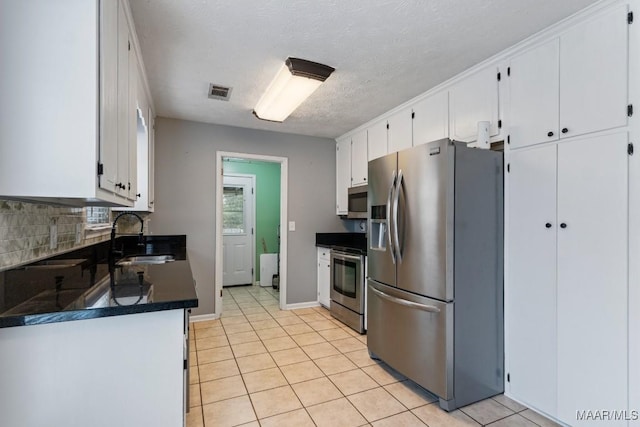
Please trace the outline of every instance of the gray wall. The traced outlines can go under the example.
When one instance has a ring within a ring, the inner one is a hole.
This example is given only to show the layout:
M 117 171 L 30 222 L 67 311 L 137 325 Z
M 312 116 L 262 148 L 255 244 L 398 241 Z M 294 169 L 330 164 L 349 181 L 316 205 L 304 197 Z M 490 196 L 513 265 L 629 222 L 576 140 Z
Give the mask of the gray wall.
M 215 220 L 216 152 L 221 151 L 288 157 L 288 220 L 296 222 L 296 231 L 288 233 L 288 264 L 287 304 L 317 301 L 315 232 L 346 231 L 344 223 L 335 215 L 335 142 L 329 139 L 208 124 L 163 118 L 156 120 L 155 187 L 155 213 L 150 216 L 149 227 L 152 234 L 186 234 L 189 258 L 198 289 L 199 307 L 193 314 L 210 314 L 214 312 L 215 247 Z

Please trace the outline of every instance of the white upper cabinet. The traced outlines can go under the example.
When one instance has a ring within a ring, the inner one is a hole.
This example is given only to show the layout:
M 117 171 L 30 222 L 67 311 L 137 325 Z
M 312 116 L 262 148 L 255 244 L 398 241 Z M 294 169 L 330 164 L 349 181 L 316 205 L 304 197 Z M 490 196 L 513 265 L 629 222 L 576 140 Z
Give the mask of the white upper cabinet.
M 154 211 L 155 203 L 155 132 L 155 119 L 153 110 L 149 109 L 149 122 L 148 130 L 149 136 L 148 159 L 148 205 L 150 213 Z
M 132 194 L 136 204 L 131 208 L 114 208 L 114 210 L 127 210 L 149 212 L 154 212 L 153 190 L 154 170 L 154 149 L 153 112 L 149 105 L 142 81 L 139 72 L 138 74 L 136 92 L 136 97 L 133 104 L 137 110 L 135 127 L 131 127 L 135 132 L 135 138 L 136 144 L 132 146 L 136 149 L 135 157 L 129 158 L 136 161 L 135 170 L 136 176 L 134 176 L 137 193 L 133 194 L 133 179 L 132 182 Z
M 538 47 L 517 56 L 511 60 L 509 77 L 510 88 L 509 131 L 511 149 L 558 139 L 559 131 L 558 127 L 559 107 L 559 40 L 555 39 Z
M 498 124 L 499 118 L 498 73 L 497 66 L 490 66 L 476 72 L 453 85 L 450 89 L 449 96 L 449 104 L 450 134 L 452 139 L 467 142 L 475 141 L 477 137 L 478 121 L 490 121 L 490 136 L 497 136 L 500 130 Z
M 410 108 L 407 108 L 396 113 L 388 119 L 388 132 L 387 136 L 388 152 L 391 153 L 400 151 L 404 149 L 412 147 L 412 142 L 413 138 L 412 133 L 412 112 Z
M 36 7 L 32 1 L 0 2 L 0 13 L 4 25 L 0 26 L 0 61 L 2 68 L 0 107 L 0 197 L 80 206 L 84 205 L 131 206 L 135 191 L 135 180 L 131 182 L 130 159 L 135 137 L 131 127 L 135 120 L 135 109 L 130 108 L 133 100 L 129 78 L 133 28 L 129 25 L 127 1 L 69 0 L 64 2 L 39 2 Z M 62 15 L 65 19 L 51 19 Z
M 137 174 L 138 162 L 137 155 L 139 142 L 138 139 L 138 122 L 141 111 L 138 107 L 138 65 L 135 53 L 133 49 L 129 49 L 129 59 L 128 64 L 129 68 L 128 79 L 128 92 L 129 96 L 127 120 L 128 130 L 127 146 L 129 154 L 128 180 L 126 197 L 130 200 L 136 201 L 138 197 L 138 172 Z
M 376 123 L 368 128 L 368 161 L 381 157 L 388 154 L 387 135 L 387 120 L 383 120 Z
M 449 137 L 448 95 L 448 91 L 442 91 L 419 101 L 413 107 L 413 146 L 419 145 L 444 138 Z
M 351 147 L 351 186 L 355 186 L 367 184 L 368 167 L 367 140 L 367 131 L 363 130 L 353 135 L 351 139 L 352 144 Z
M 628 99 L 627 74 L 628 40 L 627 5 L 621 5 L 596 18 L 577 25 L 560 37 L 560 128 L 563 136 L 572 136 L 627 125 L 627 107 Z
M 350 187 L 351 179 L 351 139 L 349 138 L 337 140 L 336 147 L 336 215 L 346 215 L 348 212 L 348 188 Z
M 628 42 L 627 5 L 621 5 L 572 28 L 557 38 L 511 59 L 509 80 L 510 86 L 509 133 L 511 149 L 530 145 L 627 125 L 627 107 L 628 101 L 627 74 Z
M 118 37 L 119 1 L 101 1 L 100 6 L 100 47 L 101 51 L 100 70 L 101 75 L 100 83 L 101 120 L 99 150 L 99 158 L 102 165 L 102 174 L 99 181 L 99 187 L 116 193 L 118 178 L 118 113 L 119 109 L 118 98 L 119 93 L 118 80 L 118 56 L 119 52 Z

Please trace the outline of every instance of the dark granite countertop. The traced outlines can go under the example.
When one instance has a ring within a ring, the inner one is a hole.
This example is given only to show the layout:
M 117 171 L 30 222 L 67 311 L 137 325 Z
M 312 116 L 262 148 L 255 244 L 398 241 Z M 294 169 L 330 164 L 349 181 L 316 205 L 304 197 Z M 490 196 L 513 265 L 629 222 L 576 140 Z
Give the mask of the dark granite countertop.
M 127 255 L 154 254 L 172 254 L 176 260 L 164 264 L 119 266 L 114 269 L 112 284 L 108 261 L 110 242 L 103 242 L 60 255 L 9 270 L 0 273 L 0 327 L 31 325 L 165 310 L 197 307 L 198 302 L 190 266 L 186 254 L 186 236 L 146 236 L 145 246 L 138 246 L 137 236 L 121 236 L 116 239 L 116 247 Z
M 341 233 L 316 233 L 316 246 L 329 248 L 340 247 L 348 248 L 360 251 L 365 256 L 367 252 L 367 236 L 365 233 L 343 232 Z

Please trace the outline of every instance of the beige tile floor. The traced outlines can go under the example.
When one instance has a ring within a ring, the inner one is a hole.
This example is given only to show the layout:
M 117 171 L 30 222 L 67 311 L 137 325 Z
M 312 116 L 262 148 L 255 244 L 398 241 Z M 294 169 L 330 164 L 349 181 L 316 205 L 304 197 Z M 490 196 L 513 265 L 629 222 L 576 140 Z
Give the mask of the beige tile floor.
M 278 310 L 277 290 L 249 286 L 224 289 L 223 316 L 217 320 L 193 323 L 190 332 L 190 377 L 191 407 L 187 417 L 187 427 L 257 426 L 300 427 L 308 426 L 333 427 L 368 426 L 382 427 L 391 426 L 475 426 L 513 427 L 557 426 L 553 422 L 502 395 L 476 403 L 449 413 L 440 409 L 434 396 L 383 363 L 370 359 L 366 348 L 366 337 L 358 334 L 332 318 L 326 309 L 319 307 L 287 311 Z

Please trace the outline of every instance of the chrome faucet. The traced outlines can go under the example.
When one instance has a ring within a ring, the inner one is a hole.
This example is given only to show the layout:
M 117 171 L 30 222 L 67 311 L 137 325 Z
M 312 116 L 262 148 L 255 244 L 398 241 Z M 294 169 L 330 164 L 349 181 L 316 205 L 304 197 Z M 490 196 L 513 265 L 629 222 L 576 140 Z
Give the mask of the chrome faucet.
M 135 216 L 140 222 L 141 226 L 139 235 L 138 240 L 138 246 L 144 246 L 144 235 L 143 237 L 144 222 L 142 218 L 137 214 L 133 212 L 129 211 L 124 211 L 117 215 L 114 220 L 111 231 L 111 254 L 112 256 L 118 253 L 123 256 L 123 253 L 119 253 L 115 248 L 116 226 L 119 219 L 123 216 L 128 215 Z

